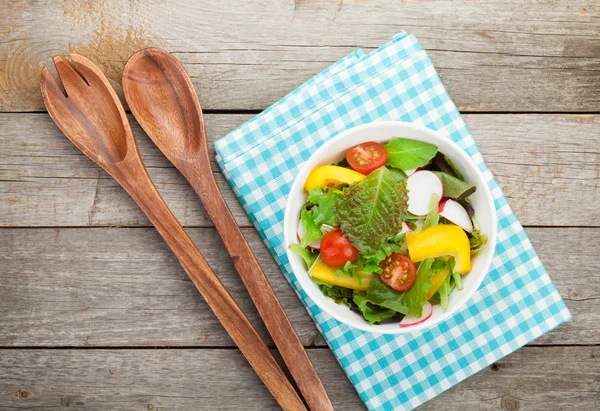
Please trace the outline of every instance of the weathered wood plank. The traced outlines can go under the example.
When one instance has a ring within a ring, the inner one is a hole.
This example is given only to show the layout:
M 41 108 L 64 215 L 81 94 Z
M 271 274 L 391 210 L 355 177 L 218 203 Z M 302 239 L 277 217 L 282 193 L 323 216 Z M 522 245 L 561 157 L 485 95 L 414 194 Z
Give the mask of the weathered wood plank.
M 0 347 L 45 346 L 232 346 L 231 341 L 156 232 L 148 228 L 119 228 L 49 229 L 0 229 Z M 600 344 L 600 281 L 596 281 L 600 228 L 529 228 L 528 232 L 542 260 L 574 315 L 574 319 L 538 340 L 535 344 Z M 301 339 L 306 346 L 323 346 L 324 342 L 310 318 L 254 230 L 245 228 L 244 232 Z M 220 240 L 214 229 L 189 229 L 192 237 L 235 298 L 265 337 L 266 332 Z
M 600 226 L 600 213 L 597 206 L 600 200 L 600 115 L 465 115 L 465 119 L 476 138 L 490 168 L 496 175 L 518 216 L 524 225 Z M 46 114 L 0 114 L 0 226 L 131 226 L 148 225 L 147 219 L 124 191 L 105 173 L 82 154 L 64 137 Z M 157 186 L 180 221 L 187 226 L 213 226 L 192 189 L 136 125 L 135 130 L 143 158 Z M 211 142 L 221 137 L 248 119 L 250 115 L 213 115 L 205 116 Z M 223 193 L 239 224 L 249 226 L 249 220 L 221 175 L 216 176 L 222 183 Z
M 40 69 L 57 53 L 78 52 L 98 61 L 112 78 L 118 80 L 124 60 L 137 49 L 153 45 L 164 47 L 181 59 L 191 74 L 205 109 L 263 109 L 356 47 L 363 47 L 368 51 L 381 45 L 403 29 L 414 33 L 429 52 L 449 92 L 462 109 L 490 111 L 597 111 L 600 98 L 598 43 L 600 39 L 600 9 L 590 0 L 530 2 L 519 0 L 492 2 L 481 0 L 408 1 L 384 0 L 359 1 L 313 0 L 251 2 L 242 0 L 223 2 L 217 7 L 210 1 L 181 0 L 167 4 L 159 1 L 129 2 L 118 0 L 91 2 L 42 0 L 37 1 L 4 2 L 0 14 L 0 111 L 27 111 L 43 109 L 38 87 Z
M 14 409 L 23 408 L 41 410 L 73 406 L 84 410 L 188 410 L 192 409 L 209 410 L 276 410 L 277 406 L 239 352 L 235 350 L 211 349 L 117 350 L 0 350 L 0 409 Z M 510 410 L 526 409 L 536 411 L 572 409 L 591 411 L 599 408 L 598 387 L 600 383 L 600 350 L 596 347 L 525 347 L 445 392 L 422 406 L 419 410 L 495 410 L 499 409 Z M 309 353 L 337 410 L 365 409 L 358 396 L 331 353 L 328 349 L 310 349 Z

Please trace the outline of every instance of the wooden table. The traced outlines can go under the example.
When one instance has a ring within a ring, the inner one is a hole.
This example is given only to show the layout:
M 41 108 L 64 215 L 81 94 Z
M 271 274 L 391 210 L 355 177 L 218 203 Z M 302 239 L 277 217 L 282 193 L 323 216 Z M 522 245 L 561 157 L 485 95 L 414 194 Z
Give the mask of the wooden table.
M 197 1 L 9 1 L 0 1 L 0 409 L 73 407 L 94 410 L 234 410 L 276 409 L 276 404 L 220 326 L 156 232 L 120 187 L 65 139 L 44 111 L 38 88 L 40 70 L 54 54 L 76 51 L 98 61 L 118 85 L 123 60 L 135 50 L 150 45 L 164 47 L 183 61 L 198 88 L 211 140 L 221 137 L 356 47 L 372 50 L 403 29 L 415 34 L 428 52 L 522 223 L 575 319 L 465 381 L 424 405 L 423 410 L 530 410 L 600 410 L 600 99 L 600 3 L 596 0 L 503 1 L 469 0 L 425 1 L 408 0 L 354 1 L 331 0 Z M 266 334 L 211 223 L 189 186 L 136 126 L 141 153 L 161 193 L 249 316 Z M 226 198 L 307 348 L 337 409 L 362 409 L 361 401 L 270 256 L 219 172 Z

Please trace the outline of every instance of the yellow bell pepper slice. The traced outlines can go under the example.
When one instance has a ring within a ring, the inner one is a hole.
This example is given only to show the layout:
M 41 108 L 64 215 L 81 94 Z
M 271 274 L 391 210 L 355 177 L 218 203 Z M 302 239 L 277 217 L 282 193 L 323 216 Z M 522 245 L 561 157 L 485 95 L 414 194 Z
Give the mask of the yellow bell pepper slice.
M 440 224 L 417 233 L 409 233 L 406 235 L 407 247 L 412 261 L 417 262 L 422 261 L 428 258 L 432 258 L 450 255 L 455 258 L 455 271 L 463 275 L 467 274 L 471 271 L 470 244 L 467 236 L 463 229 L 457 226 L 448 224 Z
M 363 180 L 366 176 L 348 168 L 331 165 L 327 165 L 325 166 L 320 166 L 312 170 L 305 182 L 304 190 L 309 191 L 315 188 L 320 188 L 337 186 L 345 184 L 351 184 Z
M 450 269 L 444 269 L 433 275 L 430 279 L 430 287 L 426 293 L 425 297 L 427 301 L 436 293 L 444 282 L 446 278 L 450 273 Z
M 317 261 L 313 266 L 310 272 L 311 276 L 321 281 L 334 285 L 361 291 L 366 291 L 373 275 L 361 275 L 361 282 L 358 278 L 345 275 L 340 276 L 336 275 L 337 268 L 332 267 L 326 264 L 322 261 Z

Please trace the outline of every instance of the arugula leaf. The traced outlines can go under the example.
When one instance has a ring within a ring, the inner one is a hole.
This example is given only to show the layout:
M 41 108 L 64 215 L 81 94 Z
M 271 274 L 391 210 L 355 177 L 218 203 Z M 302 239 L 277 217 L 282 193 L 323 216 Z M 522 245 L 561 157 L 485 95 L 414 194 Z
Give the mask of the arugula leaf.
M 312 212 L 305 209 L 301 213 L 301 222 L 305 229 L 305 233 L 301 240 L 301 247 L 307 247 L 311 243 L 323 237 L 323 233 L 321 231 L 319 227 L 314 220 L 314 216 Z
M 436 194 L 432 194 L 430 202 L 430 206 L 422 228 L 422 230 L 426 230 L 426 229 L 439 224 L 439 212 L 438 214 L 439 206 L 439 200 Z
M 421 262 L 417 270 L 415 282 L 404 294 L 402 298 L 403 304 L 410 310 L 411 314 L 418 318 L 422 316 L 423 307 L 426 302 L 425 296 L 431 284 L 430 282 L 430 278 L 433 274 L 431 267 L 434 261 L 432 257 Z
M 444 196 L 454 199 L 460 200 L 469 196 L 476 191 L 476 187 L 465 182 L 449 174 L 443 172 L 435 171 L 434 172 L 440 179 L 442 183 Z
M 394 310 L 386 309 L 382 308 L 370 303 L 367 298 L 366 293 L 362 292 L 355 292 L 353 298 L 354 302 L 362 314 L 365 320 L 371 324 L 375 324 L 392 317 L 397 314 Z
M 303 259 L 308 269 L 313 265 L 319 254 L 312 251 L 311 249 L 303 247 L 298 244 L 291 244 L 290 247 L 291 250 L 298 255 Z
M 427 143 L 419 141 L 402 138 L 396 138 L 385 145 L 386 150 L 388 153 L 387 165 L 405 171 L 425 166 L 436 154 L 438 150 L 437 146 Z
M 384 166 L 370 173 L 364 180 L 350 186 L 345 189 L 336 209 L 336 216 L 343 232 L 360 252 L 373 252 L 382 247 L 390 237 L 395 236 L 401 229 L 401 225 L 407 210 L 407 199 L 406 184 Z
M 331 226 L 337 226 L 337 220 L 335 216 L 335 210 L 338 202 L 342 194 L 340 190 L 330 188 L 330 189 L 315 188 L 308 193 L 307 201 L 314 205 L 311 209 L 314 221 L 319 227 L 324 224 Z
M 403 294 L 394 290 L 383 283 L 378 276 L 374 276 L 370 283 L 366 294 L 368 300 L 382 307 L 393 310 L 399 313 L 406 315 L 410 314 L 410 310 L 403 304 L 402 299 Z

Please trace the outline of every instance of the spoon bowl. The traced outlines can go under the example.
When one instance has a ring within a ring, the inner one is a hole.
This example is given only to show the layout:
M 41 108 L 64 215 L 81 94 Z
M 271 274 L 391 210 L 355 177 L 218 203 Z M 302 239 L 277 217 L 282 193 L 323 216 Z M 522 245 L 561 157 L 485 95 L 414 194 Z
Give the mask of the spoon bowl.
M 143 119 L 143 128 L 151 131 L 150 136 L 168 158 L 196 159 L 198 155 L 206 154 L 205 160 L 209 161 L 206 140 L 203 136 L 205 128 L 201 110 L 194 87 L 183 67 L 179 64 L 174 64 L 172 56 L 159 48 L 148 48 L 134 54 L 128 61 L 123 74 L 123 85 L 127 100 L 137 102 L 131 108 L 137 119 Z

